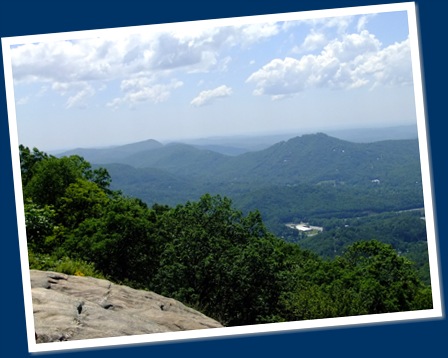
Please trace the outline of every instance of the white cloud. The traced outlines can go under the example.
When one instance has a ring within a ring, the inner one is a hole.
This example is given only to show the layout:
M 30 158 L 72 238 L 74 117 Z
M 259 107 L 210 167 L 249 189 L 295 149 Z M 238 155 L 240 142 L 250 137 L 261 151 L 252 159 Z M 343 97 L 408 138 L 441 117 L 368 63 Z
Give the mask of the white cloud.
M 86 81 L 77 81 L 75 82 L 56 82 L 52 83 L 51 88 L 53 91 L 64 97 L 69 96 L 65 104 L 65 106 L 67 109 L 76 107 L 85 109 L 86 105 L 85 101 L 96 93 L 96 91 L 93 86 Z
M 198 96 L 194 98 L 191 102 L 191 104 L 197 107 L 203 106 L 211 103 L 217 99 L 227 97 L 231 95 L 232 93 L 232 89 L 226 85 L 222 85 L 214 89 L 200 92 Z
M 155 69 L 162 70 L 168 70 L 185 67 L 192 67 L 196 66 L 204 61 L 209 63 L 204 67 L 207 67 L 216 63 L 216 55 L 212 51 L 208 51 L 195 41 L 183 41 L 168 34 L 163 34 L 158 39 L 157 43 L 154 45 L 153 54 L 150 59 L 150 66 Z
M 80 106 L 82 101 L 92 96 L 111 81 L 122 81 L 123 97 L 121 101 L 112 100 L 115 106 L 121 103 L 134 103 L 146 100 L 156 102 L 164 101 L 169 97 L 170 91 L 182 85 L 181 81 L 175 80 L 166 84 L 167 76 L 185 75 L 200 72 L 204 73 L 212 71 L 225 72 L 232 59 L 225 51 L 235 47 L 249 46 L 256 42 L 277 34 L 279 29 L 274 23 L 237 26 L 207 27 L 180 26 L 168 31 L 149 31 L 138 34 L 67 41 L 53 41 L 20 45 L 11 49 L 14 81 L 15 85 L 38 83 L 49 87 L 63 96 L 69 96 L 66 107 Z M 151 78 L 151 83 L 141 83 L 145 77 Z M 137 87 L 133 90 L 126 90 L 131 84 Z M 88 83 L 89 87 L 79 85 Z
M 357 33 L 361 33 L 365 30 L 369 20 L 376 15 L 374 14 L 366 14 L 368 15 L 356 16 L 345 16 L 304 20 L 303 22 L 311 26 L 311 29 L 305 38 L 302 44 L 293 48 L 292 53 L 301 54 L 299 53 L 311 52 L 322 48 L 328 42 L 327 38 L 330 38 L 336 35 L 341 38 L 348 35 L 348 29 L 355 26 Z
M 123 99 L 121 98 L 114 98 L 113 100 L 109 101 L 106 105 L 106 106 L 115 110 L 116 110 L 122 105 L 123 101 Z
M 269 38 L 278 34 L 282 30 L 278 23 L 258 23 L 260 24 L 254 23 L 256 24 L 245 25 L 240 28 L 241 32 L 238 37 L 240 42 L 244 45 L 250 45 L 264 39 Z
M 27 104 L 30 98 L 28 97 L 30 96 L 24 96 L 26 97 L 22 97 L 16 100 L 16 104 L 19 105 L 23 105 Z
M 230 66 L 234 48 L 244 49 L 302 24 L 314 26 L 301 45 L 295 48 L 296 53 L 307 51 L 321 51 L 317 54 L 294 58 L 274 59 L 253 74 L 245 81 L 255 85 L 254 94 L 268 94 L 277 99 L 314 87 L 350 88 L 368 85 L 405 83 L 410 81 L 409 69 L 410 65 L 408 43 L 402 43 L 383 48 L 378 40 L 364 29 L 358 34 L 345 34 L 348 28 L 357 18 L 357 26 L 360 30 L 365 28 L 369 17 L 338 17 L 313 20 L 215 27 L 211 25 L 197 26 L 178 26 L 168 31 L 148 31 L 138 34 L 68 41 L 46 42 L 18 46 L 11 49 L 14 80 L 15 85 L 26 83 L 39 83 L 63 96 L 67 96 L 66 108 L 82 107 L 86 101 L 111 82 L 120 83 L 121 96 L 116 96 L 108 102 L 108 106 L 114 108 L 121 105 L 134 105 L 140 102 L 148 101 L 156 103 L 166 101 L 174 90 L 182 86 L 185 81 L 183 76 L 196 73 L 225 72 Z M 208 103 L 215 98 L 229 95 L 230 87 L 222 86 L 216 89 L 202 92 L 191 103 L 198 106 Z M 343 35 L 324 46 L 330 30 Z
M 358 34 L 357 33 L 344 35 L 341 40 L 333 40 L 323 49 L 322 56 L 334 58 L 343 63 L 344 63 L 356 60 L 358 56 L 364 56 L 373 54 L 381 51 L 381 43 L 375 36 L 364 30 Z
M 333 40 L 317 55 L 306 55 L 297 59 L 290 57 L 283 59 L 274 59 L 247 78 L 246 82 L 255 85 L 254 95 L 270 95 L 274 99 L 282 98 L 286 95 L 294 94 L 309 88 L 319 88 L 323 87 L 349 89 L 368 85 L 372 86 L 383 85 L 409 85 L 412 81 L 411 63 L 409 42 L 407 40 L 384 48 L 381 47 L 381 42 L 365 30 L 358 34 L 346 34 L 339 40 Z
M 323 33 L 312 30 L 306 37 L 301 45 L 293 48 L 292 52 L 295 53 L 311 52 L 320 48 L 327 42 L 326 39 L 325 35 Z
M 20 45 L 11 49 L 14 79 L 16 83 L 31 82 L 68 83 L 74 81 L 88 81 L 117 79 L 126 76 L 151 72 L 170 71 L 178 69 L 188 71 L 207 71 L 224 62 L 228 62 L 228 58 L 220 59 L 220 50 L 237 46 L 249 45 L 278 33 L 278 28 L 276 24 L 254 24 L 241 26 L 200 27 L 193 31 L 194 26 L 180 27 L 176 31 L 142 32 L 141 34 L 125 35 L 112 38 L 102 37 L 101 38 L 47 42 Z
M 366 56 L 362 64 L 358 65 L 359 76 L 370 76 L 374 85 L 389 85 L 393 86 L 406 85 L 412 85 L 412 66 L 410 58 L 411 56 L 409 40 L 408 39 L 399 43 L 395 43 L 387 47 L 371 56 Z
M 55 82 L 51 84 L 51 89 L 61 94 L 61 95 L 65 95 L 67 92 L 70 86 L 70 84 L 66 82 L 63 83 L 59 82 Z
M 11 54 L 13 69 L 14 80 L 18 82 L 58 82 L 63 83 L 67 82 L 106 79 L 110 76 L 113 66 L 113 58 L 110 56 L 103 56 L 108 52 L 107 47 L 111 47 L 114 45 L 106 40 L 93 39 L 80 41 L 61 41 L 22 45 L 12 49 Z
M 147 86 L 144 86 L 135 91 L 131 91 L 126 94 L 125 99 L 132 103 L 151 101 L 155 103 L 163 102 L 167 100 L 170 95 L 172 90 L 181 87 L 184 83 L 180 81 L 174 80 L 169 83 L 165 84 L 158 83 Z
M 66 108 L 71 108 L 75 107 L 84 108 L 87 106 L 84 102 L 86 98 L 92 97 L 95 93 L 93 87 L 87 84 L 82 89 L 78 91 L 73 95 L 68 98 L 66 102 Z
M 360 16 L 357 23 L 357 31 L 360 32 L 366 29 L 366 26 L 370 19 L 376 16 L 378 14 L 369 14 L 361 16 Z
M 360 32 L 363 30 L 365 30 L 365 27 L 368 21 L 368 20 L 367 16 L 361 16 L 358 21 L 357 24 L 357 31 Z
M 353 22 L 354 18 L 353 16 L 341 16 L 337 17 L 333 17 L 326 19 L 322 19 L 322 22 L 325 28 L 335 28 L 339 34 L 347 33 L 346 32 L 351 23 Z
M 336 16 L 338 17 L 318 18 L 303 20 L 300 22 L 309 25 L 318 32 L 322 32 L 329 29 L 334 30 L 339 34 L 343 34 L 347 32 L 347 30 L 354 20 L 356 18 L 353 16 Z
M 303 46 L 305 50 L 311 51 L 321 46 L 325 43 L 326 39 L 324 34 L 313 31 L 309 34 L 308 34 L 304 41 Z
M 124 92 L 124 96 L 120 98 L 115 98 L 106 104 L 106 106 L 116 109 L 122 104 L 126 104 L 133 108 L 139 102 L 148 102 L 158 103 L 166 101 L 170 96 L 172 91 L 184 85 L 183 82 L 175 79 L 173 79 L 167 83 L 158 83 L 154 78 L 144 77 L 122 80 L 120 88 Z

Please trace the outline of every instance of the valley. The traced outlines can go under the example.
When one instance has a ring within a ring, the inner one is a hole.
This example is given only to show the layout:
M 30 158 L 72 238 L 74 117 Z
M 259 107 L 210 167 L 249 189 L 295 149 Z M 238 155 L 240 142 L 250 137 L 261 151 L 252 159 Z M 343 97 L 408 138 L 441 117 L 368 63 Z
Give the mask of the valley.
M 412 242 L 404 244 L 400 238 L 406 236 L 409 224 L 406 220 L 414 214 L 405 211 L 423 207 L 423 190 L 421 180 L 418 140 L 414 138 L 359 142 L 347 141 L 322 133 L 313 133 L 280 141 L 260 150 L 244 149 L 240 141 L 233 142 L 240 147 L 231 147 L 232 142 L 221 139 L 208 145 L 202 140 L 201 145 L 181 143 L 161 143 L 151 139 L 146 141 L 111 148 L 74 150 L 60 155 L 79 154 L 96 167 L 105 167 L 112 178 L 111 189 L 120 191 L 125 195 L 138 198 L 150 206 L 157 204 L 171 207 L 191 201 L 197 201 L 205 193 L 229 197 L 236 208 L 246 214 L 253 211 L 260 212 L 266 227 L 277 236 L 289 242 L 294 242 L 323 256 L 332 258 L 343 253 L 346 246 L 354 241 L 374 238 L 391 243 L 399 252 L 415 254 L 417 244 L 422 252 L 418 259 L 425 255 L 426 231 L 424 221 L 412 219 L 418 227 Z M 296 223 L 305 222 L 309 225 L 323 228 L 323 232 L 317 231 L 312 238 L 300 231 L 286 227 L 286 223 Z M 400 229 L 391 229 L 398 222 L 406 222 Z M 424 278 L 429 282 L 429 272 L 425 267 Z M 258 143 L 267 142 L 266 138 L 261 138 Z M 223 154 L 223 148 L 233 154 Z M 387 219 L 390 215 L 395 217 L 396 221 Z M 339 237 L 337 246 L 334 242 L 335 236 Z M 248 141 L 252 149 L 255 141 Z M 352 234 L 355 226 L 359 234 Z M 377 132 L 373 137 L 382 138 Z M 394 132 L 384 130 L 382 134 Z

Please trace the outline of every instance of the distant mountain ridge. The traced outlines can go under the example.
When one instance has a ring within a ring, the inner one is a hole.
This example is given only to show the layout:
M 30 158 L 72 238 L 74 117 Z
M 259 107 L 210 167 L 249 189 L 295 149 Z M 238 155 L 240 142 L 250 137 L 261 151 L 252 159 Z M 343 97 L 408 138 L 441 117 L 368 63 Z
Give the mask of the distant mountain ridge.
M 335 138 L 323 133 L 303 135 L 279 142 L 265 149 L 232 156 L 182 143 L 173 143 L 164 145 L 154 139 L 118 147 L 99 149 L 81 149 L 63 153 L 62 155 L 78 154 L 93 164 L 109 167 L 113 164 L 124 164 L 138 169 L 149 168 L 159 171 L 159 175 L 174 175 L 179 178 L 218 183 L 288 184 L 305 183 L 317 183 L 325 181 L 334 181 L 354 184 L 371 180 L 396 181 L 420 180 L 420 172 L 418 139 L 391 140 L 368 143 L 355 143 Z
M 292 138 L 285 142 L 278 143 L 262 151 L 247 153 L 228 161 L 215 171 L 215 176 L 229 180 L 263 182 L 286 184 L 292 184 L 300 182 L 318 182 L 330 180 L 352 183 L 378 178 L 388 180 L 395 173 L 396 169 L 408 164 L 414 167 L 418 174 L 419 162 L 418 140 L 407 140 L 385 141 L 370 143 L 355 143 L 341 140 L 321 133 Z M 394 177 L 399 180 L 399 175 Z
M 78 148 L 62 151 L 53 152 L 58 156 L 65 156 L 76 154 L 83 156 L 85 159 L 93 163 L 111 163 L 130 155 L 147 150 L 161 148 L 166 145 L 179 144 L 186 144 L 198 149 L 206 150 L 230 156 L 235 156 L 249 152 L 253 152 L 265 149 L 277 143 L 291 139 L 299 136 L 317 133 L 313 132 L 294 133 L 290 133 L 254 136 L 214 137 L 186 140 L 164 143 L 158 141 L 154 139 L 149 139 L 133 143 L 100 148 Z M 351 142 L 360 143 L 368 143 L 387 140 L 416 139 L 418 134 L 416 125 L 414 125 L 381 128 L 345 129 L 321 131 L 332 137 Z
M 79 155 L 91 163 L 111 163 L 125 159 L 128 156 L 140 151 L 150 150 L 163 147 L 163 144 L 153 139 L 149 139 L 147 140 L 124 145 L 104 148 L 77 148 L 57 154 L 58 157 L 74 155 Z
M 260 189 L 270 191 L 272 186 L 320 185 L 328 184 L 359 185 L 364 186 L 379 183 L 397 188 L 421 185 L 421 180 L 418 139 L 389 140 L 367 143 L 358 143 L 342 140 L 322 133 L 304 135 L 281 141 L 265 149 L 231 156 L 181 143 L 162 144 L 151 140 L 125 146 L 90 152 L 74 151 L 69 154 L 87 154 L 84 158 L 97 166 L 103 166 L 108 170 L 112 178 L 112 188 L 120 190 L 129 195 L 136 196 L 148 203 L 162 203 L 173 205 L 197 198 L 206 192 L 226 194 L 238 199 L 242 195 L 248 197 L 252 193 L 262 196 Z
M 361 181 L 377 179 L 387 180 L 404 165 L 411 165 L 419 175 L 419 152 L 417 140 L 407 140 L 385 141 L 370 143 L 355 143 L 341 140 L 322 133 L 305 135 L 280 142 L 264 150 L 246 153 L 235 156 L 230 156 L 184 144 L 174 144 L 154 146 L 127 156 L 117 148 L 108 153 L 100 153 L 105 158 L 119 152 L 114 161 L 110 156 L 104 163 L 95 161 L 93 157 L 84 157 L 95 164 L 124 164 L 139 168 L 150 168 L 163 170 L 175 175 L 203 181 L 248 183 L 291 184 L 302 182 L 318 182 L 331 180 L 354 183 Z M 394 176 L 395 180 L 407 180 L 399 176 Z
M 149 205 L 157 203 L 173 206 L 197 199 L 205 193 L 218 194 L 230 197 L 241 210 L 248 211 L 259 209 L 270 226 L 279 232 L 281 224 L 295 217 L 320 216 L 341 216 L 361 213 L 409 209 L 423 206 L 419 148 L 418 139 L 387 140 L 367 143 L 357 143 L 339 139 L 323 133 L 314 133 L 280 141 L 266 149 L 235 155 L 228 155 L 182 143 L 163 144 L 151 140 L 126 146 L 103 149 L 98 152 L 70 152 L 78 155 L 89 154 L 83 157 L 94 165 L 106 168 L 112 179 L 111 189 L 120 190 L 127 195 L 140 198 Z M 106 161 L 95 162 L 98 158 Z

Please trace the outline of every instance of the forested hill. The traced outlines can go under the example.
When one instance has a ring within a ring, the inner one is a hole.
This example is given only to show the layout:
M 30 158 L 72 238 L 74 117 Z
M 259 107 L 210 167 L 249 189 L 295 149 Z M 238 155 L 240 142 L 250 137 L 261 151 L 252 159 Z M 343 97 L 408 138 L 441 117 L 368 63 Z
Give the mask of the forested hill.
M 255 210 L 245 213 L 235 208 L 231 199 L 221 195 L 204 194 L 199 199 L 172 206 L 156 204 L 149 206 L 139 198 L 133 198 L 111 189 L 111 177 L 106 169 L 93 167 L 80 156 L 56 157 L 20 145 L 21 175 L 24 198 L 25 219 L 30 268 L 56 271 L 68 274 L 104 277 L 114 282 L 152 291 L 178 300 L 200 311 L 227 326 L 231 326 L 426 309 L 432 307 L 431 288 L 417 266 L 403 254 L 423 252 L 425 242 L 423 220 L 409 218 L 403 221 L 388 217 L 380 225 L 383 230 L 378 230 L 368 223 L 347 228 L 337 222 L 331 223 L 336 228 L 320 241 L 325 245 L 345 247 L 334 258 L 324 259 L 296 244 L 275 235 L 265 226 L 261 211 Z M 382 190 L 373 183 L 373 190 L 347 185 L 288 186 L 263 188 L 256 207 L 266 206 L 282 221 L 288 215 L 303 215 L 304 208 L 335 216 L 334 211 L 341 205 L 356 215 L 371 205 L 402 205 L 410 196 L 403 188 Z M 164 172 L 164 178 L 173 187 L 178 181 L 175 175 Z M 147 167 L 148 174 L 157 177 L 161 169 Z M 247 192 L 247 186 L 240 193 L 256 198 L 256 190 Z M 405 245 L 396 246 L 396 237 L 406 240 Z M 383 238 L 377 234 L 383 232 L 390 244 L 380 242 Z M 315 139 L 333 140 L 319 134 Z M 417 256 L 423 265 L 427 259 Z M 364 234 L 375 235 L 366 240 Z M 279 146 L 292 144 L 293 140 Z
M 350 183 L 357 183 L 379 179 L 388 180 L 393 177 L 395 181 L 410 179 L 408 175 L 413 173 L 412 178 L 418 180 L 419 170 L 418 140 L 410 140 L 384 141 L 372 143 L 354 143 L 337 139 L 321 133 L 292 138 L 285 142 L 280 142 L 262 151 L 247 153 L 219 163 L 210 170 L 209 178 L 238 182 L 250 182 L 276 184 L 317 183 L 328 180 Z M 405 162 L 408 168 L 402 167 Z M 205 172 L 199 175 L 206 176 Z M 406 174 L 402 170 L 406 168 Z
M 144 151 L 163 147 L 164 145 L 153 139 L 148 139 L 148 140 L 119 146 L 115 146 L 103 148 L 78 148 L 63 152 L 59 156 L 79 155 L 83 157 L 91 163 L 108 163 L 122 161 L 127 157 L 135 153 Z
M 277 184 L 315 183 L 331 181 L 354 184 L 370 182 L 375 179 L 397 185 L 406 182 L 417 182 L 421 179 L 418 143 L 418 139 L 381 141 L 372 143 L 354 143 L 334 138 L 322 133 L 294 137 L 287 141 L 282 141 L 263 150 L 230 156 L 205 149 L 199 149 L 194 146 L 180 143 L 164 145 L 154 141 L 143 142 L 147 145 L 137 144 L 98 150 L 74 150 L 60 155 L 75 154 L 80 155 L 93 164 L 105 165 L 106 169 L 111 164 L 124 164 L 139 168 L 156 168 L 184 178 L 199 180 L 203 182 L 226 183 Z
M 322 133 L 304 135 L 281 141 L 262 150 L 250 151 L 237 155 L 229 155 L 183 143 L 162 144 L 151 140 L 114 148 L 89 151 L 81 151 L 77 153 L 97 166 L 106 168 L 112 179 L 111 188 L 140 199 L 149 205 L 157 204 L 176 205 L 191 200 L 197 200 L 205 193 L 224 195 L 232 198 L 237 208 L 245 212 L 259 209 L 268 228 L 278 235 L 285 236 L 284 224 L 288 222 L 324 218 L 338 218 L 362 216 L 369 213 L 378 213 L 404 210 L 423 207 L 423 200 L 418 139 L 385 140 L 376 142 L 358 143 L 339 139 Z M 101 163 L 101 158 L 107 161 Z

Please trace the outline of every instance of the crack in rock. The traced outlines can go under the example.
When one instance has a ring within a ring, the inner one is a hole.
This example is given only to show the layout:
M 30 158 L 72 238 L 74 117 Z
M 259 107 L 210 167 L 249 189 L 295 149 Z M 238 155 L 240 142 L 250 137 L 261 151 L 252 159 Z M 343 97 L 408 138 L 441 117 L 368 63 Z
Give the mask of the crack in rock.
M 126 286 L 115 284 L 103 279 L 65 275 L 59 273 L 34 270 L 30 270 L 31 288 L 36 338 L 37 343 L 112 337 L 180 331 L 223 327 L 220 323 L 192 309 L 173 299 L 162 296 L 150 291 L 137 290 Z

